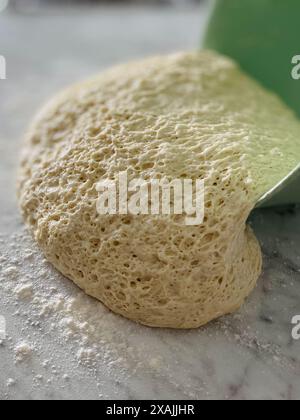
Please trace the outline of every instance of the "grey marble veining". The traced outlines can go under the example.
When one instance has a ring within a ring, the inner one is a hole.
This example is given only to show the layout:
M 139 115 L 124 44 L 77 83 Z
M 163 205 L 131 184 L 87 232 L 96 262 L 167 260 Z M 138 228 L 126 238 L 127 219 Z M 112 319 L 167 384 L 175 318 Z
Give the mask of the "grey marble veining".
M 118 317 L 114 317 L 113 326 L 126 334 L 124 346 L 116 351 L 116 357 L 129 358 L 136 352 L 136 367 L 131 364 L 121 370 L 116 366 L 107 371 L 105 359 L 91 369 L 78 364 L 68 385 L 63 387 L 60 372 L 66 372 L 73 361 L 72 350 L 56 344 L 52 349 L 52 357 L 58 370 L 55 383 L 35 385 L 34 378 L 41 360 L 49 357 L 42 348 L 30 366 L 16 366 L 8 346 L 0 345 L 0 398 L 57 399 L 70 398 L 177 399 L 300 399 L 300 342 L 292 339 L 292 317 L 300 313 L 300 208 L 256 210 L 251 217 L 251 223 L 262 245 L 264 256 L 264 271 L 256 289 L 242 309 L 237 313 L 212 323 L 201 330 L 187 331 L 153 330 L 139 326 Z M 186 11 L 147 9 L 123 11 L 112 8 L 102 8 L 91 16 L 88 12 L 79 15 L 22 17 L 9 15 L 0 15 L 0 54 L 6 55 L 8 66 L 8 79 L 0 84 L 0 192 L 1 196 L 0 223 L 0 256 L 9 250 L 18 233 L 24 231 L 16 206 L 14 181 L 20 138 L 35 109 L 58 88 L 94 73 L 114 63 L 150 54 L 195 47 L 201 32 L 206 13 L 204 9 Z M 18 307 L 21 315 L 15 317 L 16 307 L 7 304 L 7 297 L 0 292 L 0 312 L 8 318 L 12 343 L 16 342 L 23 330 L 22 303 Z M 74 287 L 53 271 L 55 286 L 73 293 Z M 8 388 L 6 378 L 18 378 L 17 386 Z M 46 322 L 44 340 L 52 341 L 51 332 L 47 333 Z M 26 249 L 29 236 L 19 247 Z M 37 336 L 33 326 L 29 325 L 33 337 Z M 149 360 L 157 361 L 149 368 Z

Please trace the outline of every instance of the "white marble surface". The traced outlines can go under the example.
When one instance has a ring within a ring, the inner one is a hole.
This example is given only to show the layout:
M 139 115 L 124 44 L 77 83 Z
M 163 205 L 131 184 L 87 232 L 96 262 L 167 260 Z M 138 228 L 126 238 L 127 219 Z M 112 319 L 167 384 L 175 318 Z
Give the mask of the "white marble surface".
M 300 209 L 266 210 L 256 212 L 251 219 L 264 251 L 264 271 L 257 288 L 241 311 L 211 324 L 203 329 L 195 331 L 153 330 L 139 326 L 109 313 L 90 299 L 91 305 L 97 305 L 105 337 L 96 347 L 97 357 L 92 365 L 78 362 L 76 344 L 63 341 L 51 316 L 38 322 L 30 302 L 19 301 L 10 293 L 9 278 L 2 277 L 8 262 L 17 266 L 19 276 L 27 278 L 37 273 L 31 280 L 35 291 L 45 294 L 52 286 L 67 296 L 79 294 L 77 288 L 68 282 L 46 264 L 39 252 L 35 251 L 31 261 L 26 260 L 26 252 L 33 247 L 32 241 L 24 232 L 15 201 L 14 180 L 21 135 L 34 111 L 48 96 L 64 85 L 94 73 L 114 63 L 154 53 L 166 52 L 197 46 L 207 9 L 174 10 L 101 8 L 90 13 L 86 11 L 61 16 L 51 12 L 45 17 L 0 15 L 0 53 L 7 57 L 8 79 L 0 82 L 0 278 L 0 315 L 6 316 L 8 337 L 0 346 L 0 399 L 79 399 L 112 398 L 129 399 L 300 399 L 300 342 L 291 338 L 291 318 L 300 312 Z M 16 364 L 14 348 L 22 340 L 38 344 L 28 363 Z M 82 314 L 84 321 L 89 322 L 88 315 Z M 6 383 L 10 377 L 16 384 Z

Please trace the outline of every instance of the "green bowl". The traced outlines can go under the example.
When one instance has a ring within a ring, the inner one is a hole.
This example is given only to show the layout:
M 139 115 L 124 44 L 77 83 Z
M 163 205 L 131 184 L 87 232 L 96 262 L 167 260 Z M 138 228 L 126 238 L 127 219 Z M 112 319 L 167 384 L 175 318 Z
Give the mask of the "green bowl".
M 204 47 L 215 50 L 233 58 L 239 63 L 243 70 L 259 81 L 267 88 L 276 92 L 300 117 L 300 67 L 298 72 L 296 66 L 298 61 L 293 58 L 300 55 L 300 0 L 216 0 L 204 40 Z M 263 206 L 269 206 L 296 203 L 300 203 L 300 171 L 298 167 L 278 185 L 264 196 L 258 205 Z M 299 80 L 295 77 L 299 72 Z

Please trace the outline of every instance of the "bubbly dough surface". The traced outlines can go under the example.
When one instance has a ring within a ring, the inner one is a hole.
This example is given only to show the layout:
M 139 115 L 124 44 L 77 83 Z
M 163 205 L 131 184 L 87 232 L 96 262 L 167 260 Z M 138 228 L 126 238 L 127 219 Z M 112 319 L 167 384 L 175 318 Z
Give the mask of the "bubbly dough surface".
M 195 328 L 239 308 L 255 286 L 261 271 L 262 258 L 259 245 L 246 221 L 257 199 L 300 161 L 300 125 L 294 116 L 280 101 L 242 73 L 231 60 L 211 52 L 191 52 L 153 58 L 117 67 L 91 80 L 68 89 L 48 104 L 37 117 L 27 135 L 19 180 L 20 205 L 26 222 L 30 227 L 36 240 L 49 261 L 88 294 L 100 300 L 114 312 L 149 326 L 179 328 Z M 115 179 L 118 173 L 128 170 L 128 177 L 150 179 L 159 177 L 205 179 L 205 220 L 201 226 L 187 226 L 182 223 L 182 216 L 100 216 L 95 205 L 99 196 L 95 186 L 103 178 Z

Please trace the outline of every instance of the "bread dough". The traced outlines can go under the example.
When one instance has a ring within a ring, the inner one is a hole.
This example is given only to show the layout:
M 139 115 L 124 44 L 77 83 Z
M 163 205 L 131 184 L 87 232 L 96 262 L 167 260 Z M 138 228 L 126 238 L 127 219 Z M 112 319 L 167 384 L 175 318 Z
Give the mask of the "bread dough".
M 62 273 L 90 295 L 98 299 L 114 312 L 149 326 L 179 328 L 195 328 L 238 309 L 255 286 L 261 272 L 262 258 L 258 242 L 246 221 L 258 198 L 292 169 L 300 159 L 300 125 L 294 116 L 277 97 L 269 93 L 241 72 L 234 62 L 212 51 L 182 53 L 149 59 L 120 66 L 67 90 L 50 102 L 39 114 L 29 130 L 25 144 L 19 180 L 19 200 L 24 218 L 48 260 Z M 205 179 L 205 221 L 200 226 L 185 226 L 182 216 L 167 216 L 99 215 L 95 206 L 99 196 L 95 186 L 103 178 L 115 179 L 120 171 L 127 171 L 129 177 L 149 179 L 161 177 L 199 179 Z

